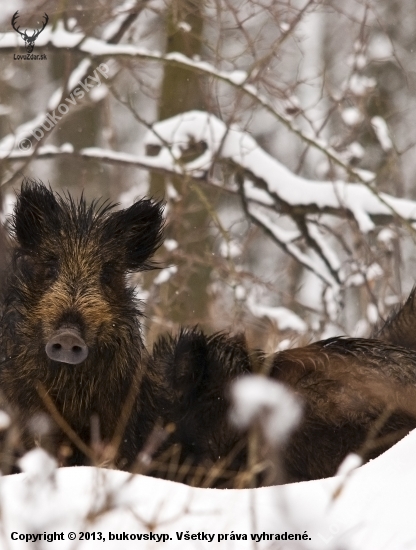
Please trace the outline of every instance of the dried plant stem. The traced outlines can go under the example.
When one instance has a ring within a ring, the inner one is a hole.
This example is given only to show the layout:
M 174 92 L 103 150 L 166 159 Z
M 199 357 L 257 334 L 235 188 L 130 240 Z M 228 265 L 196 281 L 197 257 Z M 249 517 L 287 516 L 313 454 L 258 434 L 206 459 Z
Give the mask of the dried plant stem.
M 36 388 L 39 395 L 49 412 L 52 418 L 61 429 L 68 437 L 73 444 L 83 453 L 89 458 L 94 465 L 97 463 L 97 458 L 89 446 L 85 444 L 82 440 L 58 411 L 53 401 L 40 381 L 38 381 Z

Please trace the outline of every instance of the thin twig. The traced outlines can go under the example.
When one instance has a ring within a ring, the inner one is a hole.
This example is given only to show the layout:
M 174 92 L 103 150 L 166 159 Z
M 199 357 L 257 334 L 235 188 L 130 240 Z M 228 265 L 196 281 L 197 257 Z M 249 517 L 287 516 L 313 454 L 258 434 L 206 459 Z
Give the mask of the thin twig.
M 92 450 L 82 440 L 63 417 L 59 411 L 42 383 L 39 380 L 36 385 L 36 389 L 39 395 L 49 412 L 52 418 L 61 429 L 78 449 L 89 458 L 94 465 L 97 463 L 97 458 Z

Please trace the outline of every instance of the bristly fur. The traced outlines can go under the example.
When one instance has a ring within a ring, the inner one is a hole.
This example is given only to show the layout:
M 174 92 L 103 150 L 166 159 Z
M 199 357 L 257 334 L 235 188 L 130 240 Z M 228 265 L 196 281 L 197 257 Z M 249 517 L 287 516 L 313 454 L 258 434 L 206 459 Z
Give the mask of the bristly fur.
M 223 333 L 219 333 L 208 336 L 196 327 L 192 329 L 182 329 L 176 337 L 168 335 L 161 338 L 154 346 L 150 370 L 161 373 L 163 392 L 158 400 L 161 416 L 165 422 L 174 422 L 176 429 L 168 444 L 180 444 L 183 459 L 192 460 L 195 465 L 202 464 L 207 468 L 221 458 L 225 458 L 242 437 L 227 419 L 230 404 L 229 395 L 230 383 L 240 376 L 253 372 L 255 363 L 261 360 L 261 353 L 249 353 L 244 337 L 240 335 L 233 337 Z M 230 465 L 231 469 L 237 470 L 244 466 L 240 456 Z
M 12 266 L 4 295 L 2 349 L 6 359 L 0 370 L 1 386 L 11 404 L 16 407 L 26 431 L 32 417 L 46 409 L 35 386 L 41 382 L 59 412 L 84 441 L 90 442 L 90 421 L 93 414 L 99 415 L 102 437 L 107 440 L 112 437 L 122 406 L 137 370 L 141 368 L 146 354 L 141 337 L 140 308 L 125 280 L 125 272 L 152 268 L 150 258 L 161 243 L 163 226 L 162 203 L 142 199 L 127 209 L 113 212 L 114 204 L 94 202 L 88 207 L 83 196 L 77 203 L 70 195 L 61 197 L 37 182 L 25 181 L 17 198 L 12 224 L 15 241 Z M 79 365 L 57 364 L 46 356 L 45 345 L 53 331 L 64 325 L 76 325 L 90 350 L 87 359 Z M 26 433 L 27 445 L 33 437 Z M 138 451 L 130 449 L 130 456 Z
M 308 346 L 276 353 L 271 359 L 270 377 L 286 385 L 300 397 L 304 407 L 304 418 L 283 449 L 283 479 L 293 482 L 333 476 L 348 452 L 361 452 L 364 460 L 375 458 L 416 426 L 416 356 L 412 351 L 374 339 L 359 339 L 338 337 L 314 343 Z M 182 450 L 181 461 L 209 468 L 217 460 L 233 453 L 228 470 L 239 472 L 247 466 L 245 435 L 237 432 L 228 421 L 229 400 L 228 391 L 232 382 L 239 376 L 263 370 L 265 358 L 262 353 L 248 350 L 243 336 L 231 337 L 225 334 L 206 335 L 197 329 L 181 330 L 176 338 L 164 337 L 155 345 L 150 370 L 159 373 L 155 386 L 160 415 L 166 422 L 174 422 L 177 428 L 169 443 L 178 443 Z M 390 411 L 374 436 L 383 438 L 383 443 L 364 446 L 372 429 L 386 411 Z M 233 452 L 239 445 L 240 452 Z M 227 483 L 223 478 L 218 483 Z
M 374 339 L 341 338 L 337 337 L 314 343 L 305 347 L 283 351 L 275 355 L 271 375 L 291 388 L 302 398 L 305 408 L 303 421 L 291 438 L 283 458 L 288 481 L 300 481 L 332 476 L 346 455 L 351 452 L 362 452 L 364 460 L 378 456 L 416 426 L 416 355 L 412 351 Z M 385 437 L 383 444 L 366 449 L 362 448 L 373 426 L 386 411 L 391 411 L 376 436 Z
M 12 406 L 16 409 L 23 427 L 26 449 L 37 442 L 30 428 L 31 418 L 47 409 L 36 388 L 40 382 L 61 415 L 85 443 L 90 443 L 91 415 L 99 415 L 102 439 L 108 441 L 113 437 L 122 409 L 131 388 L 137 393 L 123 440 L 119 465 L 130 466 L 157 422 L 176 424 L 176 430 L 159 450 L 161 454 L 173 443 L 181 448 L 178 464 L 201 466 L 207 470 L 219 459 L 232 455 L 226 469 L 236 471 L 246 467 L 247 441 L 228 421 L 230 384 L 239 376 L 263 370 L 263 353 L 248 350 L 243 336 L 220 334 L 208 336 L 198 329 L 182 329 L 176 337 L 162 336 L 149 356 L 142 341 L 140 305 L 126 282 L 126 272 L 152 268 L 151 257 L 161 242 L 163 225 L 162 204 L 148 199 L 139 200 L 126 210 L 114 211 L 111 204 L 94 202 L 88 207 L 83 196 L 78 202 L 69 195 L 59 196 L 38 182 L 25 181 L 18 197 L 12 222 L 14 238 L 13 257 L 3 298 L 1 347 L 4 360 L 0 367 L 0 386 Z M 415 290 L 403 308 L 389 320 L 376 339 L 333 338 L 301 348 L 282 351 L 271 358 L 270 376 L 285 384 L 303 399 L 305 416 L 282 452 L 288 481 L 306 480 L 333 475 L 347 453 L 361 451 L 370 431 L 381 416 L 390 410 L 379 432 L 384 444 L 363 450 L 366 459 L 377 456 L 416 425 L 416 348 L 413 333 Z M 75 327 L 89 351 L 86 359 L 76 365 L 51 360 L 44 347 L 55 331 L 68 326 Z M 67 437 L 57 429 L 51 449 L 56 452 Z M 86 459 L 76 452 L 69 463 L 84 464 Z M 153 474 L 165 475 L 154 468 Z
M 416 351 L 416 287 L 414 287 L 404 304 L 394 310 L 383 324 L 376 327 L 373 331 L 373 337 L 390 343 Z

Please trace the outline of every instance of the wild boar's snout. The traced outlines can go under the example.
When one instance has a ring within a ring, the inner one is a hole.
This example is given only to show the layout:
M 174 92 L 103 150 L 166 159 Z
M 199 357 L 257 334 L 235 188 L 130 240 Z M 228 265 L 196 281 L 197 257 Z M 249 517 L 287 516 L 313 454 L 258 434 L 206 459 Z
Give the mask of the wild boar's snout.
M 82 363 L 88 357 L 88 348 L 77 328 L 72 326 L 71 327 L 65 326 L 67 327 L 62 327 L 53 333 L 45 347 L 46 354 L 51 360 L 74 365 Z

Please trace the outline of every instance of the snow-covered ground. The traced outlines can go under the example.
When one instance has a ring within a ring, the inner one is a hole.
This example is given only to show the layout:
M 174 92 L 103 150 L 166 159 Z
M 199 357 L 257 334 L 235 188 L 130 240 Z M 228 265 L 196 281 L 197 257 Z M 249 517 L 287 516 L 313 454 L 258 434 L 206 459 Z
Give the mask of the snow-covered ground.
M 1 548 L 117 549 L 124 548 L 190 548 L 201 549 L 219 547 L 230 549 L 251 548 L 290 548 L 354 550 L 408 550 L 416 548 L 415 510 L 416 506 L 416 468 L 414 462 L 416 451 L 416 432 L 412 432 L 383 455 L 346 476 L 275 487 L 241 490 L 223 490 L 191 488 L 181 484 L 123 472 L 87 467 L 64 468 L 55 470 L 53 461 L 40 450 L 33 451 L 24 458 L 22 465 L 26 473 L 2 478 L 0 487 Z M 29 535 L 56 537 L 52 544 L 46 540 L 28 543 Z M 290 534 L 303 536 L 302 540 L 287 540 Z

